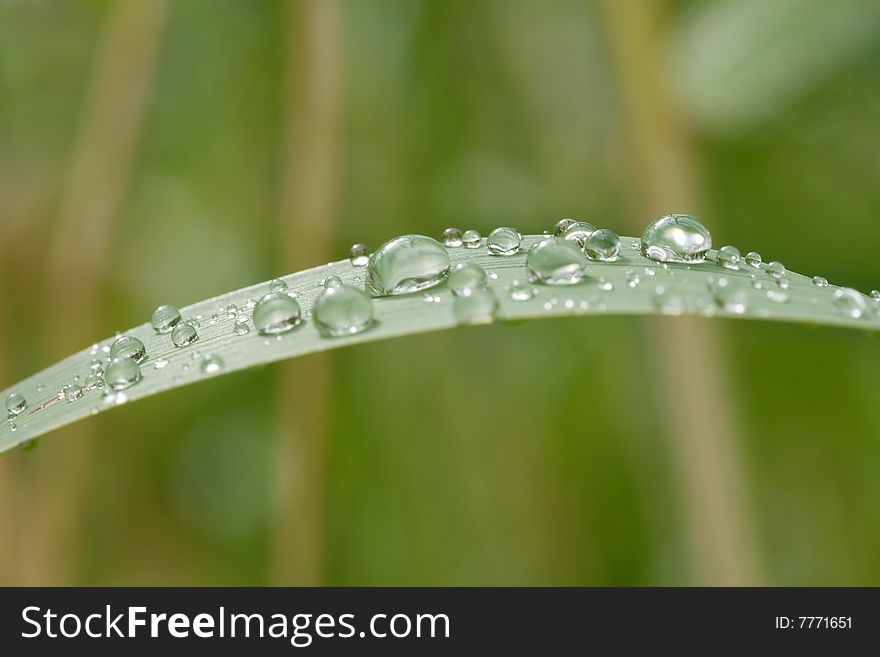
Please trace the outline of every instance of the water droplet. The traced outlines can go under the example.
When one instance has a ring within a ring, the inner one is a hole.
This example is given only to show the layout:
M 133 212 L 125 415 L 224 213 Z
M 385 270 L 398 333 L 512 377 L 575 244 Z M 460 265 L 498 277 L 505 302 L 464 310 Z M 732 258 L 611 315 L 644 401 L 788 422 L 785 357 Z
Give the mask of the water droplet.
M 155 362 L 154 367 L 155 369 L 160 370 L 158 369 L 163 369 L 169 365 L 170 361 L 169 360 L 164 358 L 161 358 Z
M 176 307 L 168 305 L 161 305 L 153 313 L 151 319 L 151 326 L 157 334 L 166 334 L 172 331 L 181 321 L 181 315 L 179 311 Z M 93 349 L 92 356 L 97 352 L 97 344 Z
M 574 222 L 564 231 L 562 235 L 565 239 L 573 241 L 577 243 L 579 247 L 583 249 L 586 242 L 596 230 L 595 226 L 587 222 Z
M 105 383 L 114 390 L 122 390 L 132 386 L 141 380 L 141 370 L 138 364 L 132 358 L 115 358 L 108 366 L 105 373 Z
M 819 276 L 814 276 L 812 280 L 813 284 L 817 287 L 827 287 L 829 283 L 826 278 Z
M 752 251 L 745 256 L 745 260 L 746 264 L 754 268 L 760 268 L 762 263 L 762 258 L 760 254 L 756 252 Z
M 711 246 L 711 235 L 702 223 L 694 217 L 684 214 L 671 214 L 656 219 L 648 226 L 641 239 L 641 251 L 644 256 L 659 262 L 702 262 Z
M 327 289 L 319 296 L 314 305 L 313 312 L 314 321 L 323 335 L 332 337 L 336 337 L 357 334 L 369 328 L 373 322 L 374 312 L 373 303 L 369 296 L 361 290 L 351 286 L 344 285 Z
M 140 364 L 146 357 L 146 349 L 142 341 L 135 337 L 131 336 L 122 336 L 115 340 L 110 350 L 110 358 L 130 358 Z
M 16 416 L 23 412 L 28 406 L 27 402 L 24 396 L 18 393 L 10 393 L 7 397 L 5 402 L 6 408 L 10 416 Z
M 458 296 L 454 298 L 453 311 L 455 319 L 459 324 L 485 324 L 493 321 L 498 307 L 498 302 L 493 292 L 485 288 L 474 289 L 468 296 Z
M 789 294 L 783 289 L 771 289 L 773 288 L 767 290 L 766 295 L 767 299 L 775 303 L 785 303 L 789 301 Z
M 721 278 L 716 281 L 711 281 L 709 287 L 717 306 L 727 312 L 735 314 L 744 314 L 748 308 L 749 302 L 749 296 L 746 288 L 736 281 L 732 281 L 726 278 Z
M 584 269 L 588 262 L 586 257 L 580 250 L 575 243 L 561 238 L 549 237 L 534 245 L 528 251 L 526 262 L 530 277 L 533 282 L 538 282 L 549 285 L 567 285 L 579 283 L 583 277 Z
M 239 311 L 239 307 L 235 304 L 231 303 L 226 306 L 226 314 L 227 318 L 231 319 L 235 318 Z
M 584 251 L 589 258 L 593 260 L 604 261 L 613 261 L 618 258 L 620 251 L 620 240 L 616 233 L 607 229 L 600 229 L 593 232 L 583 244 Z
M 284 281 L 280 279 L 274 279 L 269 282 L 269 289 L 270 293 L 280 293 L 285 292 L 288 288 L 288 284 Z
M 201 317 L 200 315 L 195 318 L 189 318 L 184 320 L 184 324 L 188 325 L 195 329 L 200 329 L 201 325 L 200 321 Z
M 350 261 L 353 266 L 365 266 L 368 264 L 370 256 L 368 247 L 362 243 L 355 243 L 350 250 Z
M 265 335 L 279 335 L 295 329 L 301 322 L 301 307 L 297 301 L 286 294 L 276 292 L 265 295 L 256 305 L 253 311 L 253 323 L 259 333 Z
M 442 241 L 445 246 L 454 248 L 462 246 L 462 232 L 457 228 L 451 227 L 444 230 L 442 234 Z
M 776 261 L 772 261 L 766 265 L 766 271 L 771 277 L 779 279 L 783 278 L 786 274 L 786 269 L 782 263 Z
M 74 402 L 83 396 L 83 388 L 76 384 L 65 384 L 59 392 L 59 398 L 65 399 L 69 402 Z
M 653 268 L 649 267 L 645 267 L 643 271 L 644 271 L 645 275 L 652 277 L 656 276 L 656 272 Z
M 339 276 L 333 275 L 325 278 L 322 284 L 325 289 L 341 286 L 343 283 L 342 279 Z
M 779 278 L 776 282 L 778 287 L 783 290 L 788 290 L 790 286 L 790 282 L 788 278 L 782 277 L 784 278 Z
M 84 390 L 92 390 L 104 386 L 103 374 L 91 373 L 86 379 L 84 383 Z
M 249 327 L 246 320 L 238 320 L 233 326 L 233 333 L 238 336 L 248 335 L 249 331 Z
M 873 301 L 878 302 L 880 302 L 880 290 L 870 290 L 870 297 Z
M 578 223 L 576 220 L 569 218 L 564 218 L 557 221 L 553 229 L 553 235 L 557 237 L 564 237 L 567 230 Z
M 514 301 L 527 301 L 533 298 L 537 292 L 534 286 L 525 281 L 514 280 L 511 284 L 509 294 L 510 298 Z
M 511 256 L 518 252 L 521 242 L 521 236 L 515 229 L 508 227 L 499 227 L 492 231 L 487 240 L 487 247 L 490 254 L 497 256 Z
M 862 317 L 865 313 L 867 309 L 867 304 L 864 296 L 856 290 L 849 288 L 841 288 L 834 291 L 833 306 L 834 310 L 840 314 L 857 319 Z
M 183 347 L 193 343 L 199 339 L 197 328 L 187 321 L 178 325 L 173 331 L 171 336 L 173 344 L 177 347 Z
M 654 305 L 661 314 L 673 316 L 677 316 L 683 314 L 685 309 L 684 299 L 680 294 L 667 288 L 663 285 L 659 285 L 654 289 L 653 299 Z
M 201 358 L 202 358 L 202 354 L 199 350 L 194 350 L 191 354 L 191 359 L 193 360 L 197 360 Z
M 479 232 L 473 229 L 469 229 L 464 232 L 462 236 L 462 242 L 466 248 L 476 248 L 480 246 L 482 238 Z
M 598 281 L 598 288 L 603 291 L 613 291 L 613 285 L 611 281 L 604 277 L 599 277 Z
M 638 274 L 634 269 L 628 268 L 625 272 L 625 276 L 627 283 L 629 287 L 634 288 L 638 286 L 640 282 L 640 278 Z
M 380 296 L 404 294 L 421 291 L 435 286 L 443 281 L 450 267 L 449 255 L 444 247 L 434 239 L 420 235 L 405 235 L 391 240 L 385 243 L 371 255 L 368 267 L 368 277 L 367 288 L 373 296 Z
M 737 270 L 742 261 L 742 257 L 740 251 L 735 247 L 729 245 L 721 247 L 716 254 L 716 261 L 719 266 L 733 270 Z
M 484 270 L 480 266 L 470 263 L 460 263 L 453 268 L 448 277 L 448 285 L 454 294 L 460 296 L 466 296 L 475 290 L 487 286 L 487 276 Z
M 201 372 L 206 375 L 212 375 L 221 372 L 225 366 L 223 359 L 219 356 L 214 354 L 206 354 L 201 362 L 200 367 Z

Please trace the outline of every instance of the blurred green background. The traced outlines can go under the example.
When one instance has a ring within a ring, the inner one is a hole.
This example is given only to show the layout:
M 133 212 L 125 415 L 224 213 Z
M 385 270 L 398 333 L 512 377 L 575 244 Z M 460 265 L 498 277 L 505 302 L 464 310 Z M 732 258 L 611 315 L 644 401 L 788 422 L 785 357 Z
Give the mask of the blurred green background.
M 728 243 L 864 292 L 879 286 L 880 6 L 871 0 L 588 1 L 212 0 L 0 0 L 0 388 L 112 333 L 143 322 L 160 302 L 180 305 L 343 256 L 353 241 L 376 246 L 395 234 L 510 225 L 534 234 L 571 215 L 635 236 L 651 217 L 671 211 L 696 211 L 720 245 Z M 600 318 L 479 327 L 366 345 L 220 378 L 127 406 L 47 436 L 37 449 L 0 458 L 0 583 L 123 585 L 668 585 L 691 584 L 880 585 L 880 424 L 876 342 L 857 332 L 728 320 Z

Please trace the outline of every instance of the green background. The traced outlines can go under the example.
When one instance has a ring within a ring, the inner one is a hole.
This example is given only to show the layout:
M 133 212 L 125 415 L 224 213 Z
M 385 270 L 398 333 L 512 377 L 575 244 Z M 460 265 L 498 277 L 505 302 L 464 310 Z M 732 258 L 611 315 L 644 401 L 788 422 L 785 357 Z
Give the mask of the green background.
M 880 198 L 880 22 L 877 4 L 860 0 L 666 2 L 560 0 L 275 2 L 238 0 L 104 1 L 0 0 L 0 381 L 6 386 L 113 332 L 143 322 L 159 303 L 184 304 L 343 256 L 354 241 L 376 246 L 396 234 L 511 225 L 534 234 L 571 215 L 633 236 L 655 215 L 694 210 L 716 239 L 863 291 L 880 286 L 877 263 Z M 36 449 L 0 459 L 0 584 L 653 585 L 705 584 L 880 585 L 880 423 L 876 342 L 857 332 L 758 322 L 603 317 L 472 328 L 372 344 L 220 378 L 127 406 L 46 437 Z M 737 483 L 732 492 L 709 476 L 689 485 L 681 473 L 701 469 L 673 445 L 706 393 L 656 338 L 660 323 L 712 333 L 711 350 L 693 347 L 698 370 L 718 383 L 725 426 L 701 425 L 706 453 Z M 718 555 L 693 535 L 730 530 L 729 554 Z M 117 153 L 119 125 L 131 126 L 131 157 Z M 141 87 L 127 66 L 150 61 Z M 292 491 L 278 484 L 284 471 L 298 478 Z M 146 15 L 160 26 L 142 39 Z M 727 519 L 720 497 L 742 512 Z M 117 198 L 103 214 L 89 204 Z

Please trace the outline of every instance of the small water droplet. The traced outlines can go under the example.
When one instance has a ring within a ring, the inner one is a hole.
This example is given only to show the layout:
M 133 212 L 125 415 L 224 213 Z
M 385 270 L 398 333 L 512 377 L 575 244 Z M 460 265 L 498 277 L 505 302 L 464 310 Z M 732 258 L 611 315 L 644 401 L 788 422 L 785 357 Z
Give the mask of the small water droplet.
M 343 285 L 326 289 L 318 298 L 314 304 L 313 315 L 315 323 L 324 336 L 337 337 L 356 334 L 365 331 L 374 323 L 374 310 L 372 300 L 364 291 L 351 286 Z
M 718 307 L 727 312 L 735 314 L 743 314 L 747 311 L 749 303 L 749 296 L 746 288 L 736 281 L 732 281 L 726 278 L 721 278 L 710 283 L 709 288 Z
M 613 283 L 605 277 L 599 277 L 597 282 L 598 284 L 598 288 L 603 291 L 613 291 Z
M 137 363 L 141 363 L 146 357 L 146 348 L 142 341 L 135 337 L 131 336 L 122 336 L 115 340 L 110 350 L 110 358 L 130 358 Z
M 470 263 L 460 263 L 453 268 L 448 277 L 448 284 L 453 293 L 458 296 L 466 296 L 475 290 L 487 286 L 487 276 L 484 270 L 480 266 Z
M 333 287 L 337 287 L 343 285 L 343 281 L 338 275 L 332 275 L 325 278 L 322 283 L 322 286 L 326 289 Z
M 767 299 L 772 302 L 777 303 L 785 303 L 789 301 L 789 294 L 783 289 L 771 289 L 773 288 L 767 290 L 766 295 Z
M 349 258 L 352 265 L 360 267 L 368 264 L 370 255 L 368 247 L 362 243 L 356 243 L 350 248 Z
M 435 286 L 444 281 L 450 266 L 448 251 L 441 244 L 432 238 L 420 235 L 405 235 L 386 242 L 369 257 L 367 288 L 373 296 L 382 296 L 404 294 L 418 292 Z
M 462 246 L 462 232 L 457 228 L 451 227 L 444 230 L 442 234 L 442 241 L 445 246 L 455 248 Z
M 498 227 L 491 232 L 487 240 L 487 247 L 490 254 L 497 256 L 511 256 L 518 252 L 521 242 L 521 236 L 518 231 L 510 227 Z
M 288 288 L 288 284 L 284 281 L 280 279 L 274 279 L 269 282 L 269 289 L 270 293 L 280 293 L 285 292 Z
M 526 281 L 514 280 L 511 284 L 509 294 L 510 298 L 514 301 L 527 301 L 533 298 L 537 292 L 536 288 Z
M 779 279 L 783 278 L 786 274 L 786 269 L 783 264 L 777 261 L 773 261 L 768 263 L 766 267 L 766 271 L 770 276 L 774 278 Z
M 659 262 L 680 262 L 685 263 L 702 262 L 711 246 L 711 235 L 702 223 L 694 217 L 684 214 L 671 214 L 659 218 L 650 223 L 641 239 L 641 251 L 644 256 Z
M 576 220 L 569 218 L 564 218 L 557 221 L 553 229 L 553 235 L 557 237 L 563 237 L 567 230 L 578 223 Z
M 461 324 L 485 324 L 493 321 L 498 307 L 498 302 L 493 292 L 485 288 L 474 289 L 468 296 L 456 296 L 454 300 L 453 309 L 455 320 Z
M 171 336 L 173 344 L 178 348 L 186 346 L 195 342 L 199 339 L 197 328 L 187 321 L 178 325 L 173 331 Z
M 788 278 L 782 277 L 784 278 L 779 278 L 776 282 L 778 287 L 783 290 L 788 290 L 790 287 L 790 282 Z
M 235 318 L 239 311 L 239 307 L 235 304 L 231 303 L 226 306 L 226 314 L 227 318 L 231 319 Z
M 86 379 L 84 383 L 84 390 L 92 390 L 104 386 L 103 374 L 99 375 L 96 373 L 91 373 Z
M 745 260 L 746 264 L 754 268 L 760 268 L 762 263 L 762 258 L 760 254 L 756 252 L 752 251 L 745 256 Z
M 200 365 L 201 372 L 206 375 L 211 375 L 219 373 L 225 368 L 225 364 L 223 360 L 220 356 L 213 354 L 206 354 Z
M 640 278 L 638 274 L 634 269 L 628 268 L 625 272 L 625 278 L 629 287 L 634 288 L 638 286 L 640 282 Z
M 764 282 L 758 279 L 752 279 L 751 284 L 754 289 L 759 290 L 763 290 L 764 288 Z
M 643 270 L 646 276 L 652 277 L 656 276 L 656 272 L 653 268 L 649 267 L 645 267 L 644 270 Z
M 151 317 L 151 326 L 157 334 L 166 334 L 172 331 L 181 321 L 181 315 L 179 311 L 176 307 L 169 305 L 160 305 L 154 312 Z M 97 354 L 97 344 L 93 348 L 92 355 Z
M 880 290 L 870 290 L 870 297 L 873 301 L 878 302 L 880 302 Z
M 76 384 L 71 383 L 63 386 L 59 392 L 58 396 L 62 399 L 65 399 L 69 402 L 74 402 L 82 397 L 83 393 L 82 387 Z
M 471 229 L 464 231 L 462 237 L 462 242 L 466 248 L 478 248 L 481 244 L 482 237 L 478 231 Z
M 201 358 L 202 357 L 202 353 L 198 350 L 194 350 L 191 354 L 191 359 L 193 360 L 197 360 Z
M 590 223 L 586 222 L 574 222 L 566 228 L 562 235 L 564 239 L 573 241 L 577 243 L 579 248 L 583 249 L 586 242 L 590 237 L 596 231 L 596 227 Z
M 130 387 L 140 381 L 142 376 L 140 367 L 132 358 L 114 358 L 105 370 L 105 383 L 114 390 L 122 390 Z
M 653 295 L 653 301 L 655 306 L 660 313 L 665 315 L 676 316 L 683 314 L 685 309 L 684 298 L 678 293 L 669 289 L 662 285 L 658 285 L 655 289 Z
M 5 406 L 10 416 L 15 416 L 20 414 L 26 409 L 28 405 L 25 397 L 18 393 L 10 393 L 6 399 Z
M 727 245 L 720 248 L 716 254 L 716 261 L 719 266 L 733 270 L 737 270 L 742 261 L 742 257 L 740 251 L 734 246 Z
M 813 284 L 817 287 L 827 287 L 829 283 L 826 278 L 819 276 L 814 276 L 812 280 Z
M 249 326 L 246 320 L 240 320 L 235 322 L 232 330 L 235 335 L 240 336 L 247 335 L 249 332 Z
M 534 245 L 528 251 L 526 262 L 531 281 L 549 285 L 565 285 L 578 284 L 582 279 L 588 260 L 575 243 L 561 238 L 549 237 Z
M 586 254 L 591 260 L 606 261 L 613 261 L 618 258 L 620 251 L 620 240 L 616 233 L 607 229 L 598 229 L 591 234 L 585 242 L 583 247 Z
M 841 288 L 834 291 L 833 306 L 835 312 L 850 317 L 857 319 L 863 317 L 867 309 L 867 304 L 864 296 L 856 290 L 849 288 Z
M 41 383 L 39 384 L 38 384 L 36 389 L 39 394 L 45 390 L 45 384 Z
M 295 329 L 301 322 L 301 308 L 299 303 L 288 295 L 283 293 L 276 292 L 265 295 L 255 306 L 252 317 L 255 328 L 262 335 L 279 335 Z
M 160 370 L 166 368 L 170 363 L 169 359 L 161 358 L 154 363 L 154 369 Z

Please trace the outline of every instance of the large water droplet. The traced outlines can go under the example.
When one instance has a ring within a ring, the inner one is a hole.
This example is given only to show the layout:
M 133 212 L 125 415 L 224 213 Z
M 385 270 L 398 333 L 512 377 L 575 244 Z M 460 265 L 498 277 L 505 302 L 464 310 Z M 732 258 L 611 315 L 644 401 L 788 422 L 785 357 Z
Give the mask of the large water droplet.
M 183 322 L 174 329 L 171 336 L 173 344 L 177 347 L 183 347 L 193 343 L 198 340 L 198 333 L 196 327 L 192 324 L 188 322 Z
M 206 354 L 202 360 L 200 366 L 201 372 L 206 375 L 211 375 L 219 373 L 225 368 L 225 364 L 222 358 L 215 354 Z
M 448 277 L 448 284 L 453 293 L 458 296 L 466 296 L 475 290 L 487 286 L 487 276 L 484 270 L 480 266 L 470 263 L 460 263 L 453 268 Z
M 578 283 L 582 280 L 585 266 L 588 264 L 588 260 L 575 243 L 561 238 L 549 237 L 534 245 L 529 250 L 526 260 L 527 267 L 532 281 L 550 285 L 569 285 Z
M 641 239 L 641 253 L 647 257 L 658 262 L 682 262 L 687 263 L 702 262 L 711 246 L 711 235 L 702 223 L 694 217 L 684 214 L 671 214 L 656 219 L 648 226 Z
M 849 288 L 841 288 L 834 291 L 833 306 L 834 310 L 839 314 L 857 319 L 863 317 L 867 309 L 867 304 L 864 296 L 856 290 Z
M 313 320 L 323 335 L 333 337 L 337 337 L 356 334 L 368 329 L 373 323 L 374 312 L 373 303 L 369 296 L 361 290 L 351 286 L 344 285 L 326 289 L 317 299 L 313 308 Z
M 274 292 L 266 295 L 256 303 L 253 312 L 253 322 L 257 331 L 264 335 L 279 335 L 295 329 L 301 323 L 301 308 L 299 303 L 288 295 L 280 292 Z
M 619 236 L 612 231 L 607 229 L 600 229 L 593 232 L 586 240 L 583 244 L 584 251 L 589 258 L 593 260 L 604 261 L 613 261 L 617 259 L 619 255 L 621 246 Z
M 498 307 L 498 301 L 492 291 L 485 288 L 480 288 L 471 291 L 468 296 L 455 296 L 453 307 L 453 313 L 456 321 L 461 324 L 485 324 L 493 321 Z
M 441 237 L 445 246 L 455 248 L 462 246 L 462 232 L 457 228 L 451 227 L 444 230 Z
M 142 341 L 135 337 L 131 336 L 122 336 L 115 340 L 110 349 L 110 358 L 130 358 L 140 364 L 146 357 L 146 348 Z
M 179 311 L 176 307 L 168 305 L 161 305 L 153 313 L 151 319 L 151 325 L 157 334 L 166 334 L 172 331 L 181 321 L 181 315 Z
M 26 410 L 28 404 L 24 396 L 17 393 L 12 393 L 7 396 L 5 404 L 7 410 L 10 416 L 16 416 Z
M 716 255 L 716 261 L 718 265 L 728 269 L 737 270 L 742 260 L 741 252 L 735 247 L 728 245 L 720 248 Z
M 104 379 L 106 384 L 114 390 L 121 390 L 129 388 L 141 380 L 141 370 L 138 364 L 132 358 L 114 358 L 106 369 Z
M 448 252 L 441 244 L 432 238 L 420 235 L 406 235 L 389 240 L 372 254 L 369 261 L 367 287 L 373 296 L 380 296 L 404 294 L 416 292 L 430 288 L 442 282 L 447 274 L 450 264 Z
M 596 231 L 596 227 L 590 223 L 586 222 L 572 222 L 563 232 L 561 236 L 568 240 L 575 241 L 580 248 L 584 248 L 586 242 L 592 234 Z
M 467 248 L 476 248 L 480 246 L 482 238 L 479 232 L 473 229 L 469 229 L 464 232 L 462 238 L 463 245 Z
M 712 282 L 709 287 L 715 301 L 719 308 L 734 314 L 743 314 L 747 311 L 749 303 L 749 295 L 746 287 L 737 281 L 725 278 L 721 278 Z
M 350 261 L 353 266 L 367 266 L 369 259 L 369 249 L 365 244 L 357 243 L 350 248 Z
M 498 256 L 511 256 L 518 252 L 521 242 L 521 235 L 515 229 L 508 227 L 499 227 L 492 231 L 487 239 L 487 247 L 490 254 Z

